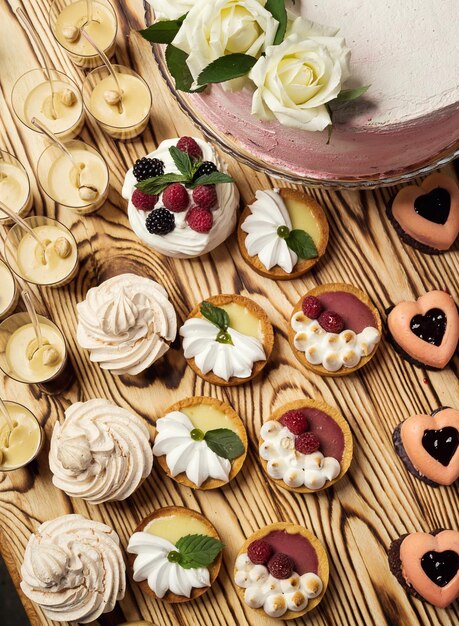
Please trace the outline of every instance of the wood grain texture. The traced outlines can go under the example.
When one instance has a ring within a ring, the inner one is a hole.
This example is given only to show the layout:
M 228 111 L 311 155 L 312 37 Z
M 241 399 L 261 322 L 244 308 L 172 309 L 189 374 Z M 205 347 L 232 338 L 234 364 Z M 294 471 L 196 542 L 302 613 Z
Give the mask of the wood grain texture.
M 258 276 L 241 258 L 235 235 L 211 254 L 194 260 L 170 260 L 156 254 L 139 242 L 129 227 L 125 203 L 120 194 L 124 173 L 136 158 L 153 149 L 162 139 L 196 132 L 168 94 L 153 61 L 149 45 L 130 29 L 143 26 L 142 0 L 115 1 L 120 23 L 117 60 L 138 70 L 152 87 L 154 103 L 149 127 L 140 139 L 127 143 L 115 143 L 89 121 L 84 128 L 82 139 L 98 147 L 109 160 L 112 189 L 104 209 L 97 216 L 81 217 L 54 206 L 38 189 L 34 180 L 35 212 L 58 218 L 70 228 L 79 243 L 80 273 L 72 285 L 58 290 L 34 289 L 40 312 L 49 315 L 65 332 L 76 378 L 69 390 L 58 396 L 46 396 L 33 388 L 2 378 L 0 386 L 2 397 L 23 402 L 37 414 L 49 438 L 55 421 L 71 403 L 101 396 L 139 413 L 151 427 L 168 406 L 189 395 L 210 395 L 231 404 L 247 424 L 250 442 L 246 466 L 230 485 L 215 492 L 199 492 L 176 484 L 156 468 L 140 490 L 125 503 L 94 507 L 70 498 L 53 487 L 47 459 L 48 445 L 28 469 L 0 475 L 0 548 L 17 585 L 24 548 L 31 533 L 41 522 L 73 511 L 107 523 L 119 533 L 123 547 L 140 520 L 161 506 L 183 505 L 202 512 L 216 526 L 226 546 L 220 577 L 207 595 L 195 602 L 173 606 L 148 599 L 133 582 L 112 621 L 146 618 L 161 626 L 268 626 L 276 622 L 256 614 L 240 602 L 232 581 L 233 561 L 246 537 L 265 524 L 284 520 L 305 525 L 327 546 L 331 569 L 329 591 L 320 606 L 307 616 L 292 623 L 316 626 L 446 626 L 459 623 L 458 604 L 444 611 L 407 597 L 389 571 L 385 553 L 392 539 L 406 532 L 444 527 L 459 528 L 458 487 L 433 489 L 408 474 L 391 446 L 391 433 L 396 424 L 412 413 L 427 413 L 441 405 L 459 406 L 458 356 L 446 371 L 427 373 L 404 362 L 385 341 L 370 364 L 358 373 L 343 379 L 322 378 L 302 367 L 291 353 L 287 338 L 287 324 L 293 306 L 304 292 L 321 283 L 349 282 L 367 291 L 381 313 L 393 302 L 416 297 L 432 288 L 446 288 L 458 295 L 459 248 L 437 257 L 426 256 L 401 243 L 385 215 L 385 208 L 398 189 L 390 188 L 369 192 L 344 191 L 331 193 L 315 189 L 309 192 L 325 208 L 330 224 L 330 242 L 325 257 L 305 278 L 280 283 Z M 135 271 L 158 280 L 166 287 L 182 322 L 197 302 L 213 294 L 234 292 L 250 296 L 264 308 L 276 329 L 276 341 L 271 361 L 256 381 L 231 389 L 215 387 L 197 377 L 187 365 L 179 348 L 172 349 L 162 361 L 136 379 L 126 376 L 118 378 L 100 370 L 76 344 L 76 303 L 84 298 L 88 288 L 122 271 Z M 348 421 L 354 434 L 355 454 L 349 473 L 336 485 L 319 494 L 297 495 L 279 489 L 263 475 L 257 452 L 259 426 L 278 406 L 305 396 L 324 401 L 336 407 Z M 45 145 L 43 138 L 20 124 L 13 114 L 9 95 L 20 73 L 41 63 L 13 12 L 17 1 L 0 0 L 0 146 L 16 154 L 31 174 Z M 23 4 L 46 45 L 52 63 L 81 83 L 83 76 L 57 46 L 48 29 L 47 14 L 50 0 L 24 0 Z M 228 158 L 245 203 L 252 198 L 256 189 L 274 187 L 276 183 Z M 50 624 L 41 611 L 22 598 L 33 626 Z

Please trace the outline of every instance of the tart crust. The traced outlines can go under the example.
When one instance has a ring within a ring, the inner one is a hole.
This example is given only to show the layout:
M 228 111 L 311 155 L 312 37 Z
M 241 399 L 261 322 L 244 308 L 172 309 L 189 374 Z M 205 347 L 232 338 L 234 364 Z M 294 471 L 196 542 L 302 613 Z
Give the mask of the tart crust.
M 317 245 L 318 256 L 312 259 L 299 259 L 291 273 L 287 273 L 280 267 L 276 265 L 271 270 L 267 270 L 257 256 L 249 256 L 245 243 L 247 235 L 241 228 L 244 221 L 251 214 L 251 210 L 249 206 L 245 207 L 239 219 L 237 233 L 238 244 L 242 256 L 245 262 L 255 271 L 262 276 L 276 280 L 289 280 L 297 278 L 304 274 L 317 264 L 325 253 L 327 247 L 329 236 L 329 225 L 323 209 L 311 196 L 300 191 L 288 188 L 281 188 L 280 195 L 283 200 L 295 200 L 304 204 L 318 222 L 321 233 L 321 238 Z
M 234 386 L 246 383 L 256 377 L 263 369 L 269 360 L 274 344 L 274 332 L 273 327 L 267 315 L 257 303 L 247 297 L 235 294 L 222 294 L 204 299 L 217 307 L 228 304 L 235 303 L 246 308 L 250 312 L 260 320 L 263 339 L 262 341 L 266 356 L 266 360 L 256 362 L 253 367 L 252 374 L 248 377 L 244 378 L 232 377 L 227 381 L 210 372 L 204 375 L 197 366 L 194 358 L 186 359 L 187 363 L 199 377 L 206 381 L 215 385 L 224 386 Z M 187 319 L 203 317 L 200 312 L 201 303 L 192 310 Z
M 219 573 L 222 561 L 222 552 L 220 552 L 213 564 L 209 567 L 210 581 L 210 586 L 202 588 L 193 588 L 190 598 L 178 595 L 168 591 L 162 599 L 158 598 L 154 592 L 149 586 L 147 580 L 136 583 L 146 595 L 170 604 L 188 602 L 201 596 L 207 592 L 215 581 Z M 175 515 L 188 516 L 198 520 L 206 526 L 208 535 L 220 541 L 221 540 L 214 526 L 202 515 L 194 510 L 183 507 L 173 506 L 161 508 L 142 520 L 133 533 L 144 531 L 148 524 L 154 520 L 164 517 Z M 136 556 L 128 552 L 127 556 L 132 575 L 133 573 L 133 567 Z
M 196 396 L 184 399 L 174 404 L 167 409 L 166 414 L 175 411 L 180 411 L 185 408 L 200 405 L 208 405 L 214 407 L 229 417 L 235 429 L 245 448 L 245 452 L 239 457 L 231 461 L 231 471 L 227 482 L 215 479 L 209 478 L 199 487 L 187 478 L 186 474 L 183 472 L 172 478 L 166 459 L 166 455 L 158 456 L 154 456 L 165 473 L 173 480 L 190 488 L 200 490 L 209 490 L 219 488 L 226 485 L 238 474 L 242 467 L 246 458 L 248 449 L 248 443 L 247 432 L 241 419 L 234 409 L 227 404 L 217 399 L 203 396 Z
M 267 471 L 267 461 L 259 456 L 263 469 L 270 480 L 281 488 L 296 493 L 318 493 L 326 489 L 340 480 L 345 475 L 349 468 L 353 457 L 353 440 L 351 431 L 348 423 L 338 411 L 324 402 L 306 398 L 306 399 L 294 401 L 281 406 L 275 412 L 270 415 L 269 420 L 274 420 L 279 421 L 284 414 L 289 411 L 310 408 L 316 409 L 325 413 L 337 423 L 343 434 L 344 438 L 344 446 L 342 458 L 340 462 L 341 468 L 340 474 L 334 479 L 326 482 L 324 486 L 320 489 L 313 490 L 304 486 L 296 488 L 290 487 L 281 479 L 272 478 Z M 260 436 L 258 444 L 259 448 L 264 441 Z
M 317 574 L 320 578 L 323 584 L 323 588 L 320 595 L 308 601 L 306 608 L 302 611 L 292 611 L 288 610 L 284 615 L 277 619 L 285 621 L 299 618 L 313 609 L 320 603 L 327 589 L 329 577 L 329 564 L 327 555 L 323 545 L 313 533 L 302 526 L 296 524 L 284 522 L 278 522 L 266 526 L 252 534 L 243 544 L 236 558 L 242 554 L 246 553 L 249 545 L 256 540 L 262 539 L 273 531 L 285 531 L 291 534 L 299 534 L 309 541 L 313 547 L 317 555 L 318 561 L 318 570 Z M 235 584 L 237 592 L 245 607 L 244 589 Z M 251 609 L 253 611 L 266 618 L 270 618 L 262 608 Z M 233 581 L 236 573 L 236 566 L 234 566 L 233 575 Z
M 322 376 L 339 377 L 346 376 L 353 373 L 367 364 L 375 355 L 381 341 L 378 343 L 370 354 L 361 358 L 360 362 L 355 366 L 350 368 L 342 367 L 337 372 L 331 372 L 327 370 L 321 365 L 314 365 L 308 362 L 304 353 L 296 349 L 294 345 L 294 338 L 296 333 L 291 325 L 291 320 L 294 314 L 301 310 L 304 297 L 309 296 L 313 296 L 318 297 L 323 294 L 334 292 L 345 292 L 353 295 L 366 305 L 373 315 L 376 321 L 376 327 L 382 339 L 382 324 L 380 314 L 366 293 L 359 289 L 351 285 L 344 283 L 332 283 L 330 284 L 320 285 L 310 290 L 298 301 L 293 310 L 289 321 L 288 336 L 290 345 L 293 352 L 297 359 L 308 369 Z

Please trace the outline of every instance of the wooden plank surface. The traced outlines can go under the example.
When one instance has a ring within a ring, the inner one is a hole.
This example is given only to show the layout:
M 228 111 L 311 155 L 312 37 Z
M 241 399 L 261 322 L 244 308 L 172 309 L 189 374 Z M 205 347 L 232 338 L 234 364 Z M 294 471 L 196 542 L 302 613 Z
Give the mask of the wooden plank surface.
M 330 589 L 318 609 L 293 623 L 317 626 L 453 625 L 459 622 L 458 604 L 444 611 L 407 597 L 389 571 L 385 552 L 392 539 L 406 532 L 444 527 L 458 528 L 459 511 L 457 487 L 433 489 L 409 475 L 392 449 L 391 434 L 395 425 L 413 412 L 429 412 L 441 405 L 458 406 L 458 358 L 443 372 L 427 373 L 402 361 L 385 341 L 370 364 L 357 374 L 341 379 L 321 378 L 303 368 L 293 356 L 287 341 L 287 325 L 292 306 L 306 290 L 319 283 L 345 281 L 365 289 L 381 312 L 393 302 L 418 296 L 429 289 L 446 287 L 457 296 L 459 268 L 458 248 L 442 256 L 428 257 L 402 244 L 385 217 L 385 207 L 396 192 L 396 188 L 365 192 L 340 192 L 310 191 L 327 211 L 332 237 L 324 260 L 305 278 L 279 284 L 258 276 L 242 261 L 234 235 L 209 256 L 183 261 L 160 257 L 142 244 L 129 228 L 121 187 L 126 169 L 163 139 L 197 132 L 167 92 L 154 63 L 149 45 L 131 30 L 143 25 L 142 0 L 115 1 L 120 23 L 117 60 L 141 73 L 151 85 L 154 102 L 150 126 L 141 138 L 129 143 L 115 143 L 88 121 L 81 137 L 103 152 L 110 164 L 112 189 L 106 206 L 97 216 L 79 217 L 52 204 L 34 185 L 35 212 L 58 218 L 70 228 L 78 241 L 81 264 L 78 278 L 67 288 L 34 290 L 40 312 L 49 315 L 65 332 L 77 379 L 69 390 L 60 396 L 45 396 L 33 388 L 2 378 L 0 384 L 1 397 L 22 401 L 38 415 L 49 439 L 55 420 L 73 402 L 101 396 L 137 412 L 151 426 L 170 404 L 192 394 L 210 395 L 231 403 L 246 423 L 250 438 L 250 448 L 245 470 L 228 486 L 215 492 L 191 491 L 167 479 L 156 466 L 151 476 L 128 502 L 94 507 L 69 498 L 52 486 L 46 445 L 37 462 L 25 470 L 0 475 L 0 547 L 17 586 L 26 540 L 39 523 L 73 511 L 107 523 L 119 533 L 123 547 L 140 519 L 159 507 L 178 503 L 201 511 L 216 525 L 226 545 L 223 568 L 216 584 L 201 600 L 173 607 L 146 598 L 132 582 L 120 607 L 126 619 L 148 618 L 160 626 L 267 626 L 277 621 L 260 617 L 238 601 L 232 580 L 233 561 L 245 537 L 265 524 L 277 521 L 297 521 L 313 531 L 326 544 L 331 566 Z M 155 368 L 136 379 L 103 373 L 75 343 L 76 303 L 84 299 L 88 288 L 121 271 L 135 271 L 156 279 L 167 288 L 181 321 L 196 303 L 211 294 L 235 292 L 250 296 L 264 308 L 275 326 L 276 342 L 271 362 L 255 382 L 232 389 L 215 388 L 193 375 L 179 348 L 171 350 Z M 355 456 L 349 472 L 339 484 L 318 495 L 295 496 L 267 482 L 257 455 L 257 436 L 261 423 L 281 404 L 306 396 L 322 399 L 338 408 L 350 423 L 355 439 Z M 0 147 L 15 153 L 31 174 L 45 145 L 42 137 L 20 125 L 11 109 L 11 87 L 22 72 L 40 65 L 37 54 L 14 15 L 15 1 L 0 0 Z M 52 63 L 81 83 L 83 76 L 57 46 L 47 27 L 48 0 L 24 0 L 23 4 L 49 52 Z M 228 158 L 244 200 L 249 201 L 256 190 L 278 184 Z M 33 626 L 50 624 L 40 610 L 22 598 Z

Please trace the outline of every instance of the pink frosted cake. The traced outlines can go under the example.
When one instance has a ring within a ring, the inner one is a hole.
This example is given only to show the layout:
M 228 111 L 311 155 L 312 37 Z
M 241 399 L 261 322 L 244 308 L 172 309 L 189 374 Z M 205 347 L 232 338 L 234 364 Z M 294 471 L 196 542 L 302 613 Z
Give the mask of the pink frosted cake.
M 344 87 L 370 85 L 366 95 L 334 111 L 332 140 L 327 145 L 327 131 L 313 132 L 286 127 L 277 121 L 261 121 L 251 114 L 252 91 L 246 88 L 238 92 L 225 91 L 221 85 L 213 85 L 201 94 L 182 94 L 196 116 L 210 126 L 218 135 L 227 137 L 229 144 L 238 146 L 246 153 L 274 168 L 300 177 L 324 180 L 362 178 L 383 178 L 424 164 L 459 143 L 459 50 L 456 24 L 457 0 L 445 0 L 436 3 L 431 0 L 387 0 L 381 3 L 361 0 L 300 0 L 294 9 L 312 21 L 339 28 L 339 36 L 344 37 L 351 52 L 351 76 Z

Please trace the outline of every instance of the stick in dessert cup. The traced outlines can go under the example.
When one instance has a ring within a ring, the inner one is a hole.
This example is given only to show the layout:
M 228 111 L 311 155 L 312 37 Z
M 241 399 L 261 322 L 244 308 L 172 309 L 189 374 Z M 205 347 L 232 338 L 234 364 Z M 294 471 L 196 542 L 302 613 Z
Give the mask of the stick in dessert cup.
M 42 251 L 41 256 L 41 261 L 44 266 L 46 263 L 46 248 L 45 244 L 41 241 L 34 231 L 28 224 L 25 220 L 0 201 L 0 209 L 10 217 L 18 226 L 22 228 L 35 239 Z
M 0 411 L 4 417 L 7 425 L 7 432 L 5 438 L 5 440 L 0 448 L 0 466 L 3 460 L 3 452 L 2 447 L 6 446 L 8 448 L 10 438 L 13 431 L 15 427 L 14 423 L 10 415 L 8 410 L 1 397 L 0 398 Z
M 49 362 L 50 364 L 58 359 L 59 355 L 56 349 L 50 344 L 49 340 L 43 337 L 38 319 L 30 294 L 26 289 L 22 293 L 22 298 L 26 306 L 27 311 L 29 314 L 34 331 L 36 336 L 36 340 L 32 340 L 27 347 L 27 358 L 31 361 L 40 351 L 42 354 L 42 358 L 43 362 Z

